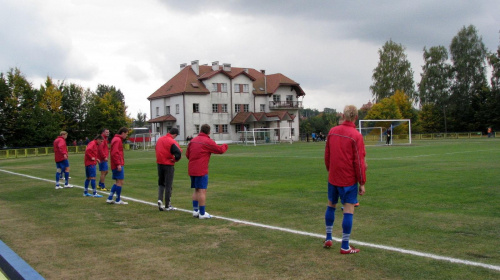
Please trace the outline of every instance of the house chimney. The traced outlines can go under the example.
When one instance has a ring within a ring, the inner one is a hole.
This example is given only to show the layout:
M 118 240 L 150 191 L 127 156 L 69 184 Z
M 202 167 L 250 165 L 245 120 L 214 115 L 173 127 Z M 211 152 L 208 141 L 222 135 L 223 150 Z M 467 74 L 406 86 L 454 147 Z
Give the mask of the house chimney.
M 187 63 L 182 63 L 184 64 L 180 64 L 180 70 L 184 69 L 187 65 Z
M 230 72 L 231 70 L 231 64 L 229 63 L 224 63 L 223 66 L 223 70 L 227 72 Z
M 218 71 L 219 69 L 219 61 L 215 61 L 213 62 L 212 63 L 212 70 L 214 71 Z
M 197 60 L 195 60 L 191 62 L 191 66 L 193 71 L 194 71 L 197 76 L 199 75 L 199 61 Z

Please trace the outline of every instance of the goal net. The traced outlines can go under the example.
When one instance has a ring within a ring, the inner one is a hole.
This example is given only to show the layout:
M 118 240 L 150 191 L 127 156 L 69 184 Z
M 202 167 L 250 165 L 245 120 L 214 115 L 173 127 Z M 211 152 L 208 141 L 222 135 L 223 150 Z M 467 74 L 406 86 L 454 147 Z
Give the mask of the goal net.
M 411 144 L 411 119 L 389 119 L 387 120 L 359 120 L 359 131 L 363 136 L 366 144 L 377 145 L 390 145 L 407 144 Z
M 157 133 L 145 133 L 137 134 L 133 135 L 136 137 L 130 137 L 132 138 L 131 145 L 133 150 L 141 150 L 139 149 L 145 150 L 154 149 L 157 141 L 161 136 L 160 133 L 156 132 Z
M 245 145 L 252 145 L 273 144 L 277 144 L 283 142 L 288 142 L 292 144 L 291 128 L 287 127 L 283 128 L 257 128 L 250 130 L 238 131 L 239 139 L 238 143 Z

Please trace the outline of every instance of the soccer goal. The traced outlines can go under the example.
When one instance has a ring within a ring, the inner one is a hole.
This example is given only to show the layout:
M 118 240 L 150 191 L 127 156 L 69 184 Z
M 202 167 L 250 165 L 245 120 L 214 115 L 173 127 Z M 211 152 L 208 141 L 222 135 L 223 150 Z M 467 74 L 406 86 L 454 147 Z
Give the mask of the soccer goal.
M 364 136 L 365 143 L 370 144 L 380 145 L 384 145 L 411 144 L 411 119 L 389 119 L 387 120 L 359 120 L 359 129 L 360 133 Z M 389 142 L 388 140 L 389 135 Z
M 293 143 L 292 138 L 291 132 L 291 128 L 287 127 L 283 128 L 257 128 L 250 130 L 246 130 L 238 132 L 239 136 L 239 143 L 246 145 L 252 145 L 273 144 L 277 144 L 283 142 L 288 142 L 291 144 Z
M 154 149 L 157 141 L 161 136 L 160 133 L 156 132 L 157 133 L 149 133 L 137 134 L 133 135 L 136 137 L 131 137 L 132 143 L 132 149 L 137 150 L 141 149 L 144 150 Z

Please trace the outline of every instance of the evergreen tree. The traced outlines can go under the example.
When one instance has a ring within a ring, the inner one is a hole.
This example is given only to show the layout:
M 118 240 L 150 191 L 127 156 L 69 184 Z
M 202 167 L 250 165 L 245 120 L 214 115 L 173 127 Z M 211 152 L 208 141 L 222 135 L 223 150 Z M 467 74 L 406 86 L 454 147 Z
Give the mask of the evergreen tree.
M 375 82 L 369 87 L 376 102 L 395 94 L 396 90 L 400 90 L 404 92 L 409 96 L 413 103 L 418 101 L 418 96 L 414 88 L 413 71 L 405 53 L 405 48 L 400 44 L 398 44 L 390 40 L 378 51 L 380 57 L 378 66 L 373 71 L 372 80 Z

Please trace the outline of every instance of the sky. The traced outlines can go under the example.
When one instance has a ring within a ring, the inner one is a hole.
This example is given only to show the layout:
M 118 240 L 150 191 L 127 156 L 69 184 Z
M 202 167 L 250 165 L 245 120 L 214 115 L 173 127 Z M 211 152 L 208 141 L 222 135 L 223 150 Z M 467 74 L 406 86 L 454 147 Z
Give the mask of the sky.
M 464 26 L 474 25 L 489 51 L 496 51 L 500 43 L 500 0 L 412 0 L 346 1 L 294 0 L 284 1 L 270 0 L 52 0 L 0 0 L 0 72 L 5 73 L 12 68 L 19 68 L 36 89 L 50 76 L 54 80 L 77 84 L 95 91 L 98 84 L 114 86 L 124 93 L 128 114 L 134 119 L 140 111 L 150 116 L 149 102 L 146 98 L 180 71 L 180 64 L 198 60 L 200 64 L 229 63 L 234 67 L 264 69 L 267 74 L 281 73 L 299 83 L 306 94 L 302 99 L 304 108 L 318 109 L 331 108 L 342 111 L 345 105 L 352 104 L 359 107 L 373 99 L 369 87 L 373 84 L 372 75 L 379 61 L 379 51 L 388 40 L 402 45 L 414 72 L 415 86 L 419 82 L 423 61 L 423 49 L 441 45 L 449 49 L 452 40 Z

